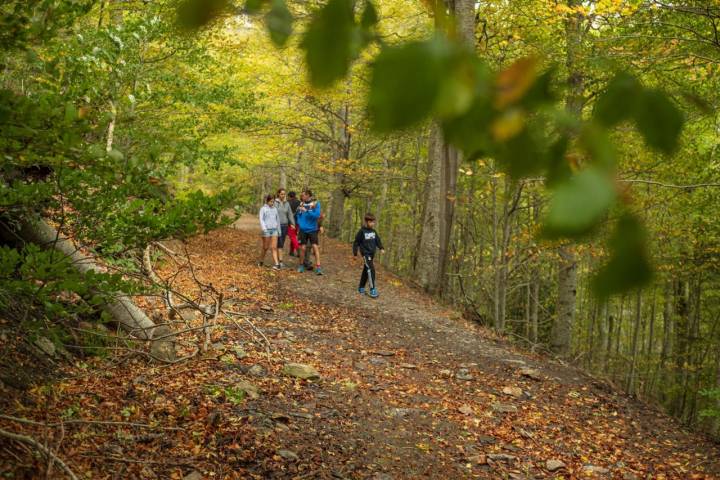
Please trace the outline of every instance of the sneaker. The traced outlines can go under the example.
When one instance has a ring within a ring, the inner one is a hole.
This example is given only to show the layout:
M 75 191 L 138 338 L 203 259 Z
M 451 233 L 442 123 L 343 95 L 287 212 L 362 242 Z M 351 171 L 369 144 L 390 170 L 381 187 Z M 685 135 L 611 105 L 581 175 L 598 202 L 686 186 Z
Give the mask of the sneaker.
M 365 294 L 366 292 L 365 288 L 361 287 L 362 288 L 358 288 L 358 293 L 361 294 Z
M 281 265 L 282 264 L 276 264 L 272 266 L 272 269 L 275 270 L 280 270 L 282 268 Z
M 304 265 L 300 265 L 297 269 L 297 272 L 301 273 L 305 272 L 305 267 Z
M 317 266 L 316 268 L 315 266 L 315 271 L 316 275 L 323 275 L 323 273 L 321 267 Z
M 369 293 L 370 297 L 375 298 L 377 298 L 379 295 L 376 288 L 371 288 Z
M 282 261 L 278 264 L 280 268 L 286 268 L 286 266 Z

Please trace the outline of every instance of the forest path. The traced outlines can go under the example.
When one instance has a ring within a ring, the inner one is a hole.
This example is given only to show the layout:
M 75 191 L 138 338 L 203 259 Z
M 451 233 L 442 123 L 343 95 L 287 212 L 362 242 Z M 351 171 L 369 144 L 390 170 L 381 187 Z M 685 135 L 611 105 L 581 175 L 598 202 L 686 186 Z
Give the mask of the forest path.
M 360 266 L 352 259 L 349 245 L 323 237 L 322 254 L 324 277 L 307 272 L 261 270 L 274 306 L 292 303 L 294 314 L 279 311 L 275 315 L 293 339 L 291 343 L 280 342 L 280 352 L 291 361 L 306 361 L 317 366 L 324 378 L 309 405 L 330 404 L 346 422 L 338 422 L 339 431 L 320 418 L 314 427 L 320 432 L 315 442 L 301 434 L 286 440 L 289 449 L 325 449 L 325 461 L 334 458 L 325 471 L 348 477 L 407 478 L 427 477 L 434 478 L 543 478 L 573 476 L 611 476 L 615 478 L 688 478 L 692 473 L 720 472 L 719 451 L 696 436 L 687 433 L 671 419 L 610 390 L 602 384 L 546 358 L 522 353 L 414 289 L 405 287 L 399 279 L 379 268 L 378 279 L 380 298 L 371 299 L 356 292 Z M 257 245 L 257 219 L 246 216 L 234 224 L 239 245 Z M 561 460 L 567 466 L 550 474 L 547 460 Z M 285 262 L 293 268 L 298 261 L 290 256 Z
M 60 381 L 0 400 L 3 413 L 41 423 L 23 424 L 0 418 L 0 428 L 26 433 L 48 443 L 83 479 L 359 479 L 474 478 L 493 479 L 590 478 L 655 479 L 720 478 L 720 448 L 698 435 L 689 433 L 672 419 L 620 394 L 579 372 L 538 355 L 526 354 L 378 268 L 379 299 L 359 295 L 356 290 L 360 267 L 347 244 L 322 238 L 324 276 L 256 266 L 260 238 L 255 217 L 243 216 L 234 226 L 189 239 L 186 246 L 196 277 L 224 292 L 224 310 L 237 313 L 236 321 L 220 317 L 210 351 L 174 365 L 157 364 L 117 343 L 119 352 L 106 358 L 89 357 L 68 367 Z M 33 479 L 45 463 L 19 446 L 0 443 L 0 475 Z M 167 258 L 156 262 L 157 273 L 192 298 L 198 287 L 187 269 L 177 275 L 177 264 Z M 319 370 L 320 380 L 302 380 L 283 373 L 286 363 L 300 363 Z M 199 330 L 181 334 L 180 354 L 192 354 Z M 250 331 L 248 320 L 264 333 L 271 348 L 268 356 L 264 339 Z M 143 307 L 165 312 L 162 301 L 145 300 Z M 43 428 L 42 422 L 67 421 L 62 428 Z M 200 318 L 187 318 L 201 329 Z M 186 247 L 172 245 L 179 253 Z

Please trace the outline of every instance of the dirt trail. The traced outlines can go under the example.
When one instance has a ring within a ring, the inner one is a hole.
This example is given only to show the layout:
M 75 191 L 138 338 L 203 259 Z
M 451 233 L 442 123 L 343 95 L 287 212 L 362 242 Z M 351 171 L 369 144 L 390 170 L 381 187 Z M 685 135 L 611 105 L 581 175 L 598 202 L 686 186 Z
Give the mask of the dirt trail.
M 268 358 L 263 341 L 249 330 L 249 324 L 223 320 L 213 339 L 215 351 L 184 363 L 159 366 L 142 358 L 129 356 L 90 360 L 81 368 L 71 369 L 62 384 L 16 400 L 8 413 L 41 421 L 61 417 L 108 420 L 150 425 L 164 433 L 128 425 L 112 426 L 77 423 L 69 426 L 61 438 L 51 438 L 64 460 L 87 478 L 373 479 L 378 480 L 428 478 L 539 478 L 720 478 L 720 450 L 702 437 L 687 432 L 671 419 L 615 392 L 574 369 L 519 351 L 378 268 L 380 298 L 374 300 L 356 293 L 360 265 L 352 262 L 349 246 L 323 238 L 323 277 L 289 268 L 278 272 L 255 265 L 259 240 L 255 218 L 243 217 L 234 226 L 189 240 L 188 249 L 197 277 L 224 291 L 227 308 L 240 313 L 265 333 L 272 349 Z M 314 366 L 323 378 L 308 382 L 283 375 L 282 368 L 288 361 Z M 175 284 L 192 296 L 193 281 L 181 274 Z M 251 382 L 260 393 L 237 396 L 237 387 Z M 159 274 L 168 277 L 175 271 L 170 261 L 158 266 Z M 10 458 L 0 447 L 0 462 L 27 454 L 14 449 Z M 37 428 L 32 434 L 39 438 L 47 432 Z
M 362 418 L 353 433 L 361 438 L 369 450 L 359 455 L 366 466 L 373 464 L 394 478 L 437 477 L 537 478 L 588 475 L 594 466 L 608 469 L 607 477 L 628 478 L 687 478 L 693 471 L 701 477 L 720 470 L 718 450 L 683 430 L 675 421 L 623 396 L 577 371 L 543 357 L 520 352 L 454 312 L 429 300 L 425 295 L 404 285 L 397 278 L 379 268 L 379 299 L 359 295 L 356 290 L 360 267 L 352 260 L 349 245 L 323 238 L 323 276 L 286 272 L 267 274 L 280 281 L 276 299 L 300 296 L 304 300 L 336 309 L 339 319 L 326 318 L 326 322 L 340 328 L 317 335 L 298 325 L 293 331 L 304 343 L 316 345 L 328 373 L 337 381 L 348 375 L 360 385 L 346 414 Z M 256 236 L 256 221 L 246 216 L 234 225 L 239 230 Z M 562 460 L 568 467 L 551 474 L 545 469 L 547 460 Z M 502 392 L 509 386 L 522 389 L 519 399 Z M 540 381 L 522 374 L 528 368 L 540 373 Z M 504 462 L 503 455 L 510 455 L 516 459 Z M 375 354 L 395 352 L 391 357 Z M 343 439 L 335 439 L 336 445 L 343 445 Z M 285 262 L 295 266 L 295 258 Z

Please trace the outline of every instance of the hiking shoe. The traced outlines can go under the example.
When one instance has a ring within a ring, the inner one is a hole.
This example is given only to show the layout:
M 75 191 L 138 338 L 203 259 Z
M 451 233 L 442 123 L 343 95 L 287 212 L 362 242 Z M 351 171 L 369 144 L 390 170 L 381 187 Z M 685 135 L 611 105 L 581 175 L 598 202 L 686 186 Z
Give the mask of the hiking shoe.
M 365 288 L 361 287 L 359 288 L 358 289 L 358 293 L 361 294 L 365 294 L 366 292 Z
M 323 273 L 321 267 L 317 266 L 319 267 L 315 267 L 315 271 L 316 275 L 323 275 Z
M 305 272 L 305 267 L 304 265 L 300 265 L 297 269 L 297 272 L 301 273 Z
M 282 268 L 281 265 L 282 264 L 276 264 L 272 266 L 272 269 L 275 270 L 280 270 Z
M 369 293 L 370 297 L 375 298 L 377 298 L 379 295 L 376 288 L 371 288 Z
M 278 264 L 280 268 L 286 268 L 286 266 L 282 261 Z

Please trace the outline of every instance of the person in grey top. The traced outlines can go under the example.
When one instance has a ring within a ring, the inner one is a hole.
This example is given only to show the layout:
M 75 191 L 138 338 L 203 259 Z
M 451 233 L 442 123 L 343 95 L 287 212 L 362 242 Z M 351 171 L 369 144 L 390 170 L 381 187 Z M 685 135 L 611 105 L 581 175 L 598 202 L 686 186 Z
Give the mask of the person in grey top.
M 285 189 L 281 188 L 277 191 L 277 196 L 274 204 L 278 212 L 280 227 L 277 244 L 279 260 L 281 267 L 285 266 L 282 261 L 283 252 L 285 240 L 288 234 L 289 225 L 295 226 L 295 220 L 290 203 L 286 197 L 287 197 Z

